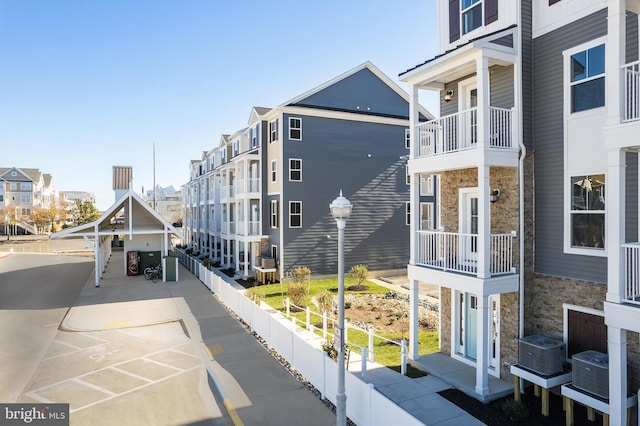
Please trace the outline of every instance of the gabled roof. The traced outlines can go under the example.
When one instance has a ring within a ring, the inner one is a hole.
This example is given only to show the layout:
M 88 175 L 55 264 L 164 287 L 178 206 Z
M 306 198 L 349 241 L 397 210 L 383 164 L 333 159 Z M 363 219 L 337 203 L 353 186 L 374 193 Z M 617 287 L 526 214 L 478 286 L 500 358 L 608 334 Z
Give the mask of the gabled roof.
M 280 108 L 291 106 L 301 106 L 322 109 L 334 110 L 373 115 L 388 116 L 407 119 L 408 113 L 409 95 L 392 80 L 370 62 L 368 61 L 363 64 L 348 71 L 280 105 Z M 431 120 L 435 117 L 421 106 L 419 112 L 426 118 Z M 406 112 L 404 108 L 404 103 L 400 109 L 398 99 L 403 100 L 406 105 Z M 393 92 L 397 97 L 394 101 Z M 391 103 L 396 105 L 391 107 Z
M 0 175 L 7 181 L 26 181 L 39 182 L 42 175 L 39 169 L 33 168 L 22 168 L 13 167 L 9 168 L 0 168 Z M 23 177 L 21 179 L 17 177 L 11 176 L 8 172 L 15 171 Z
M 247 123 L 250 127 L 252 123 L 255 123 L 260 121 L 262 116 L 269 112 L 272 109 L 268 108 L 260 107 L 256 107 L 254 106 L 251 111 L 249 118 L 247 122 Z
M 78 236 L 94 236 L 97 228 L 98 233 L 103 234 L 145 234 L 159 233 L 166 230 L 184 240 L 183 235 L 156 211 L 152 209 L 149 205 L 132 190 L 130 189 L 106 211 L 100 218 L 93 222 L 60 231 L 50 235 L 50 239 Z M 125 217 L 125 221 L 124 225 L 111 223 L 111 219 L 127 205 L 131 205 L 129 212 L 129 217 Z M 152 225 L 139 226 L 134 224 L 134 214 L 152 218 Z

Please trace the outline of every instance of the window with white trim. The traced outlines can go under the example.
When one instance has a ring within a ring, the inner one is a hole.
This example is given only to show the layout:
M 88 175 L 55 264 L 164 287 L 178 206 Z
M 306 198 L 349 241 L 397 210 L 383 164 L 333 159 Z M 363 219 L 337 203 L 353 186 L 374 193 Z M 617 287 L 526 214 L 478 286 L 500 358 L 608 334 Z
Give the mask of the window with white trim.
M 295 117 L 289 117 L 289 140 L 302 140 L 302 119 Z
M 571 55 L 570 59 L 569 69 L 570 73 L 570 92 L 571 112 L 574 113 L 604 106 L 605 104 L 605 45 L 601 44 Z
M 240 140 L 235 140 L 233 143 L 233 155 L 234 157 L 238 155 L 240 152 Z
M 410 129 L 405 129 L 405 147 L 406 149 L 410 149 Z
M 24 194 L 20 194 L 20 203 L 31 203 L 32 198 L 30 193 L 22 193 Z
M 466 34 L 481 26 L 482 26 L 482 0 L 461 0 L 461 8 L 462 34 Z
M 302 180 L 302 160 L 300 159 L 290 159 L 289 168 L 289 174 L 290 172 L 289 179 L 290 181 L 299 182 L 303 181 Z
M 275 183 L 277 180 L 277 162 L 276 160 L 272 160 L 271 165 L 271 182 Z
M 270 226 L 273 228 L 277 228 L 279 224 L 278 215 L 278 201 L 273 199 L 270 203 Z
M 405 167 L 406 174 L 406 178 L 405 181 L 407 185 L 409 185 L 411 181 L 411 177 L 409 173 L 409 169 L 407 164 Z
M 420 175 L 420 195 L 423 196 L 433 196 L 434 194 L 434 180 L 433 175 Z
M 272 143 L 278 140 L 278 119 L 275 120 L 269 123 L 270 129 L 270 142 Z
M 14 191 L 17 190 L 18 186 L 16 182 L 11 182 L 10 185 L 10 190 Z
M 302 228 L 302 201 L 289 201 L 289 228 Z
M 411 223 L 411 203 L 409 202 L 405 202 L 405 210 L 406 216 L 405 223 L 406 225 L 410 225 Z
M 434 211 L 435 211 L 433 202 L 425 202 L 420 204 L 421 209 L 420 212 L 421 217 L 420 218 L 420 230 L 431 230 L 435 229 L 434 215 Z
M 574 248 L 589 248 L 604 249 L 605 237 L 605 174 L 599 174 L 597 175 L 584 175 L 571 177 L 570 182 L 571 187 L 570 194 L 570 245 Z
M 258 147 L 258 136 L 257 138 L 258 131 L 258 127 L 257 125 L 253 127 L 252 127 L 250 131 L 251 147 L 254 148 Z
M 20 190 L 31 190 L 32 188 L 32 183 L 30 182 L 21 182 L 20 185 Z

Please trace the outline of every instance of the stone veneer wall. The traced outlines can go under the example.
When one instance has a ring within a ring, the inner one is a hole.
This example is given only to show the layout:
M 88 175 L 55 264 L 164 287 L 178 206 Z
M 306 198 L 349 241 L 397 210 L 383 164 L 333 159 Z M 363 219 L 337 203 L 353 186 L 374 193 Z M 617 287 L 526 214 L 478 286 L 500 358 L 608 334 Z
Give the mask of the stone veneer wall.
M 491 167 L 490 172 L 490 189 L 500 189 L 501 194 L 498 201 L 491 205 L 491 233 L 508 233 L 512 231 L 519 231 L 519 201 L 518 168 Z M 441 209 L 441 225 L 446 232 L 457 232 L 459 228 L 459 188 L 477 187 L 477 169 L 467 169 L 448 171 L 440 175 L 441 183 L 440 193 Z M 501 366 L 500 377 L 509 378 L 509 365 L 517 362 L 518 348 L 518 326 L 519 322 L 518 307 L 518 292 L 501 295 L 500 341 L 501 349 Z M 441 352 L 450 355 L 452 342 L 451 289 L 442 287 L 440 295 L 441 307 Z M 514 267 L 519 268 L 519 235 L 513 240 L 513 257 Z M 532 203 L 528 202 L 526 210 L 529 226 L 532 222 Z M 527 157 L 525 164 L 531 171 L 532 158 Z M 529 241 L 532 236 L 531 232 L 525 236 Z
M 569 304 L 603 311 L 603 304 L 606 298 L 607 286 L 602 283 L 587 282 L 573 279 L 535 274 L 531 283 L 527 283 L 525 327 L 525 335 L 536 334 L 543 334 L 563 341 L 563 304 Z M 628 343 L 627 347 L 629 390 L 635 393 L 640 385 L 640 345 L 638 333 L 627 332 Z

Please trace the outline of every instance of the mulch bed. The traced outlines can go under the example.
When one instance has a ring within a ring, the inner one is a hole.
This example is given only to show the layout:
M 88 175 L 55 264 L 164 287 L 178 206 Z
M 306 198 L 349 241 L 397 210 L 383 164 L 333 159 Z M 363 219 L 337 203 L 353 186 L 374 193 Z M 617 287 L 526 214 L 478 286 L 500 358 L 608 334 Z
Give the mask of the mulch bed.
M 522 395 L 522 403 L 528 408 L 528 415 L 526 419 L 518 423 L 511 421 L 503 411 L 503 407 L 506 401 L 514 398 L 510 396 L 485 404 L 455 389 L 450 389 L 439 392 L 439 394 L 476 418 L 490 426 L 510 426 L 515 424 L 526 425 L 565 426 L 565 413 L 563 409 L 562 396 L 549 392 L 550 415 L 546 417 L 541 414 L 541 399 L 533 396 L 533 388 L 527 388 L 527 393 Z M 595 425 L 602 424 L 602 415 L 597 413 L 595 423 L 588 421 L 586 407 L 574 401 L 574 425 Z

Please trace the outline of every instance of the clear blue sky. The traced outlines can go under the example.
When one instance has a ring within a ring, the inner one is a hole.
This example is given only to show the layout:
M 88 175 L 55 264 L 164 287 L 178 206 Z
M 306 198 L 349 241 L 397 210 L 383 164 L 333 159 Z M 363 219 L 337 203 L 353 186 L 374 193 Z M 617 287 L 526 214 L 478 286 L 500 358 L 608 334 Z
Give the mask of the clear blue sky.
M 176 189 L 188 181 L 189 161 L 218 144 L 221 133 L 231 133 L 245 126 L 252 106 L 274 107 L 369 60 L 398 83 L 397 74 L 436 55 L 436 3 L 431 0 L 359 0 L 310 2 L 283 0 L 186 1 L 98 0 L 0 0 L 0 167 L 36 168 L 53 175 L 56 189 L 96 192 L 98 209 L 107 209 L 114 201 L 111 178 L 113 164 L 133 166 L 135 191 L 153 188 L 152 145 L 156 146 L 156 184 L 163 186 L 175 185 Z M 420 100 L 429 111 L 436 113 L 435 99 Z

